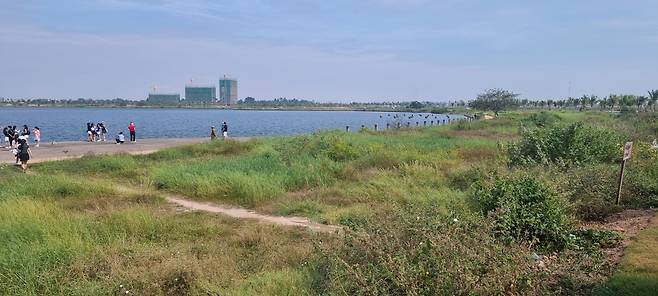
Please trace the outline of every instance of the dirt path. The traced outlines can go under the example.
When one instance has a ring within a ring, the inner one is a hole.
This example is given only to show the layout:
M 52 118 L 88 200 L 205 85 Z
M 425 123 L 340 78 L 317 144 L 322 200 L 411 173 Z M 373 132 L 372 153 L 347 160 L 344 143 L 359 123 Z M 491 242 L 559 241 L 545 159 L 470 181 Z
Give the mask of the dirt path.
M 208 203 L 204 203 L 190 200 L 181 196 L 169 195 L 164 197 L 169 202 L 175 204 L 180 207 L 187 209 L 212 213 L 217 213 L 239 219 L 246 219 L 255 220 L 267 223 L 285 226 L 302 227 L 307 228 L 313 231 L 322 232 L 335 232 L 342 228 L 338 226 L 328 225 L 313 222 L 306 218 L 299 217 L 276 216 L 257 213 L 251 210 Z
M 592 228 L 616 231 L 624 235 L 623 241 L 617 247 L 603 250 L 615 265 L 618 263 L 624 254 L 624 250 L 633 242 L 635 237 L 643 230 L 647 228 L 658 212 L 652 209 L 644 210 L 627 209 L 619 213 L 612 215 L 601 222 L 594 222 L 586 223 L 581 226 L 584 228 Z
M 225 215 L 237 219 L 243 219 L 254 220 L 265 223 L 291 227 L 300 227 L 307 228 L 313 231 L 320 232 L 334 232 L 339 231 L 343 228 L 339 226 L 329 225 L 313 222 L 308 219 L 303 217 L 277 216 L 258 213 L 254 211 L 243 208 L 229 206 L 211 203 L 194 201 L 184 196 L 167 193 L 159 191 L 155 192 L 166 199 L 164 200 L 175 205 L 180 209 L 198 211 Z M 129 193 L 134 193 L 139 192 L 139 190 L 121 185 L 117 187 L 121 191 Z

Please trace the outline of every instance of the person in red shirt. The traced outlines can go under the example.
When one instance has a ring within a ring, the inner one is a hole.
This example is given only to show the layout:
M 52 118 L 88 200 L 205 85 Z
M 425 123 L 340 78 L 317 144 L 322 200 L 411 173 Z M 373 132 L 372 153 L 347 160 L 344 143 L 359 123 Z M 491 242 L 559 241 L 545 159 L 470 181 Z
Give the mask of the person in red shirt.
M 134 122 L 130 122 L 128 129 L 130 133 L 130 141 L 132 142 L 136 142 L 136 138 L 135 134 L 136 128 Z

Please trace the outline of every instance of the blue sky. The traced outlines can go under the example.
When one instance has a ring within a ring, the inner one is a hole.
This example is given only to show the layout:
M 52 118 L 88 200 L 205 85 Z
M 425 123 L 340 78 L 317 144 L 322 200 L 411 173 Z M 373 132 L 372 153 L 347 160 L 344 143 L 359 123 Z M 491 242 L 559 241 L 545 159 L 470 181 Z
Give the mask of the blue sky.
M 497 87 L 511 89 L 529 98 L 551 98 L 591 94 L 628 93 L 645 94 L 647 89 L 658 88 L 658 1 L 581 1 L 359 0 L 281 0 L 277 1 L 255 0 L 225 1 L 191 0 L 60 0 L 56 1 L 0 0 L 0 96 L 16 98 L 32 97 L 47 98 L 144 98 L 153 86 L 162 91 L 181 92 L 185 83 L 216 84 L 220 75 L 229 74 L 239 79 L 239 96 L 303 98 L 330 101 L 408 100 L 417 99 L 436 101 L 470 98 L 485 89 Z

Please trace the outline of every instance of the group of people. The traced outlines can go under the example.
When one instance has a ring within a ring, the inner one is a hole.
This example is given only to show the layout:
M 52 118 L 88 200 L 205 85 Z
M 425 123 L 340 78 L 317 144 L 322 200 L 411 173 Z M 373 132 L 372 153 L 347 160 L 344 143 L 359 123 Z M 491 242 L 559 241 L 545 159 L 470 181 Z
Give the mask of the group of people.
M 223 122 L 221 128 L 222 139 L 223 138 L 225 141 L 228 137 L 228 126 L 226 122 Z M 215 140 L 217 137 L 217 131 L 215 127 L 216 126 L 211 126 L 211 130 L 210 137 L 211 140 Z
M 89 122 L 85 125 L 87 125 L 87 141 L 90 142 L 106 141 L 108 130 L 106 125 L 105 122 L 93 123 L 94 122 Z
M 34 135 L 34 142 L 36 147 L 39 147 L 41 139 L 41 132 L 39 127 L 34 127 L 31 131 L 27 125 L 24 125 L 21 130 L 14 126 L 7 126 L 3 128 L 3 132 L 5 147 L 10 149 L 10 150 L 14 155 L 16 159 L 16 163 L 20 165 L 23 172 L 27 172 L 27 164 L 31 156 L 31 150 L 29 144 L 30 135 Z
M 109 131 L 107 124 L 103 121 L 98 123 L 88 122 L 87 125 L 87 142 L 103 142 L 107 141 L 107 135 Z M 128 126 L 128 130 L 130 135 L 130 142 L 136 142 L 136 126 L 134 122 L 130 122 Z M 121 144 L 125 143 L 125 136 L 123 132 L 124 131 L 120 131 L 115 138 L 116 144 Z
M 130 135 L 130 142 L 136 142 L 136 126 L 134 122 L 130 122 L 128 126 L 128 130 Z M 115 138 L 116 144 L 121 144 L 125 143 L 125 136 L 122 131 L 120 131 Z
M 17 126 L 12 126 L 10 125 L 3 128 L 2 132 L 4 137 L 5 147 L 12 149 L 18 146 L 22 140 L 28 141 L 31 134 L 34 136 L 34 140 L 36 147 L 38 147 L 41 139 L 41 132 L 39 127 L 34 127 L 31 131 L 27 125 L 23 125 L 22 129 L 18 129 Z

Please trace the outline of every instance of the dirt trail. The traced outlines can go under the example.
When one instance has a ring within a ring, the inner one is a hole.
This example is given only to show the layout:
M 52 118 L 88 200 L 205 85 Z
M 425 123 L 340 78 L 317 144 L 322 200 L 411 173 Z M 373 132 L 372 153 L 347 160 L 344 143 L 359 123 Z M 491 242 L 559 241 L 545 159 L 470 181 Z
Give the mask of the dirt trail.
M 338 226 L 328 225 L 313 222 L 304 217 L 298 217 L 276 216 L 257 213 L 248 209 L 232 207 L 208 203 L 204 203 L 190 200 L 181 196 L 171 195 L 166 195 L 165 197 L 167 201 L 187 209 L 222 214 L 239 219 L 250 219 L 277 225 L 302 227 L 319 232 L 335 232 L 342 228 Z
M 167 193 L 159 191 L 156 191 L 157 194 L 165 198 L 165 200 L 181 208 L 189 210 L 200 211 L 211 213 L 221 214 L 238 219 L 246 219 L 283 226 L 308 228 L 313 231 L 320 232 L 334 232 L 339 231 L 343 228 L 339 226 L 329 225 L 313 222 L 308 219 L 303 217 L 285 216 L 277 216 L 258 213 L 254 211 L 243 208 L 229 206 L 211 203 L 194 201 L 184 196 Z M 129 193 L 141 192 L 139 190 L 120 185 L 117 188 L 121 191 Z

